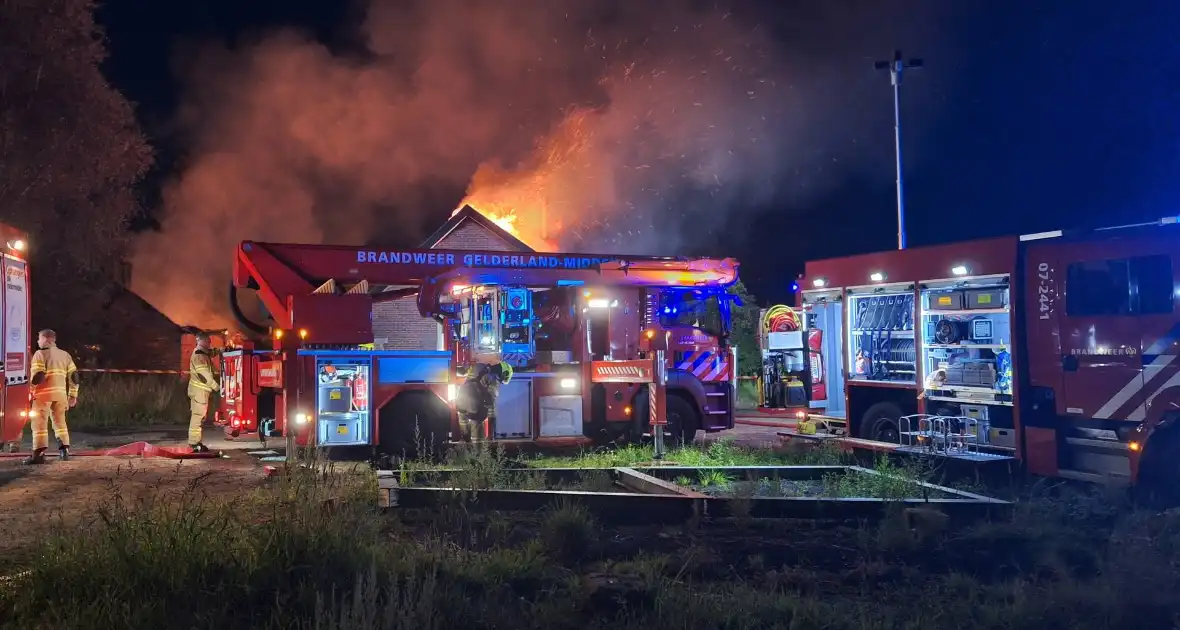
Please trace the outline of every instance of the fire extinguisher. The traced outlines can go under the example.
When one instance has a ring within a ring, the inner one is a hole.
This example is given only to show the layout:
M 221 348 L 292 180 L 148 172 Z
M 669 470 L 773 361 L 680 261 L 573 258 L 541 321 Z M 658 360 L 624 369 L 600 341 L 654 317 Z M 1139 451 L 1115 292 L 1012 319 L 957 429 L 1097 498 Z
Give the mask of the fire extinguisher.
M 367 404 L 368 400 L 367 391 L 367 384 L 366 380 L 362 374 L 358 372 L 351 380 L 352 392 L 352 402 L 353 410 L 359 412 L 367 411 Z
M 808 333 L 808 344 L 810 359 L 811 381 L 811 399 L 815 401 L 827 400 L 824 365 L 822 353 L 822 337 L 823 331 L 818 329 L 810 329 Z

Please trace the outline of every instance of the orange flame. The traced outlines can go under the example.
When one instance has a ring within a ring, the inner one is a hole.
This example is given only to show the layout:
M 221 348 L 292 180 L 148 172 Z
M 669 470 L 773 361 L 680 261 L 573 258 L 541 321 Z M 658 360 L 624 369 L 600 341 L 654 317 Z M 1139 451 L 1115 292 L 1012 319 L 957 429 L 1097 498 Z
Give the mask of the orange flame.
M 592 149 L 592 111 L 578 109 L 571 112 L 551 135 L 539 141 L 531 163 L 516 169 L 504 169 L 493 163 L 482 164 L 473 177 L 466 197 L 459 206 L 469 205 L 507 231 L 538 251 L 558 251 L 557 239 L 572 219 L 575 223 L 584 217 L 577 216 L 582 203 L 590 196 L 586 193 L 600 184 L 585 165 Z

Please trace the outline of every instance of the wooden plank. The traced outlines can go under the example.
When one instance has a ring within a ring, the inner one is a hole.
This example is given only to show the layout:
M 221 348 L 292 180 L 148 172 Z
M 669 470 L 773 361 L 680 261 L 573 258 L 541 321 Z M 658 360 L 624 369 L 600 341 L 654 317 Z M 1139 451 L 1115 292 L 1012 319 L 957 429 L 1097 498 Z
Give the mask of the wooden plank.
M 675 495 L 689 497 L 696 499 L 707 499 L 708 496 L 672 483 L 643 473 L 631 468 L 616 468 L 618 474 L 617 481 L 625 487 L 639 493 L 650 494 Z

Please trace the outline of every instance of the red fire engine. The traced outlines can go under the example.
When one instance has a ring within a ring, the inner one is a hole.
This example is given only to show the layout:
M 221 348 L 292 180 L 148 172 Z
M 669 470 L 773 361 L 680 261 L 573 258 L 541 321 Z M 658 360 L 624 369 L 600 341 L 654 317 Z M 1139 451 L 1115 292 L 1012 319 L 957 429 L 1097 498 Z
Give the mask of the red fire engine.
M 236 253 L 233 279 L 235 311 L 245 328 L 264 334 L 268 328 L 249 321 L 236 305 L 236 290 L 253 288 L 273 320 L 271 349 L 259 350 L 246 341 L 224 353 L 222 422 L 230 432 L 250 432 L 261 425 L 265 434 L 282 434 L 291 421 L 300 444 L 365 448 L 391 455 L 416 452 L 421 443 L 441 450 L 458 427 L 450 402 L 466 370 L 475 363 L 507 362 L 515 368 L 513 380 L 501 388 L 492 440 L 576 444 L 634 437 L 647 423 L 646 389 L 627 374 L 652 376 L 651 351 L 665 350 L 667 377 L 667 431 L 672 439 L 691 439 L 699 430 L 718 431 L 733 427 L 735 353 L 727 344 L 731 298 L 725 289 L 737 281 L 737 261 L 725 260 L 446 250 L 379 250 L 365 248 L 242 242 Z M 448 350 L 374 350 L 371 315 L 374 302 L 415 296 L 420 315 L 438 320 L 447 334 Z
M 27 254 L 28 238 L 26 234 L 9 226 L 0 224 L 0 262 L 3 266 L 4 286 L 0 296 L 0 330 L 4 331 L 0 344 L 3 354 L 2 370 L 4 379 L 0 383 L 0 444 L 8 443 L 10 449 L 15 451 L 30 415 L 29 367 L 30 355 L 30 318 L 29 275 Z
M 803 388 L 815 420 L 849 436 L 839 438 L 849 445 L 901 452 L 934 450 L 948 456 L 976 461 L 1019 460 L 1030 473 L 1044 476 L 1129 483 L 1150 479 L 1179 487 L 1174 459 L 1180 451 L 1180 437 L 1174 422 L 1180 415 L 1180 357 L 1180 271 L 1174 263 L 1180 228 L 1175 217 L 1154 223 L 1070 234 L 1055 232 L 892 251 L 810 262 L 799 282 L 798 327 L 783 326 L 800 337 L 784 345 L 816 356 L 792 362 L 805 381 L 825 386 Z

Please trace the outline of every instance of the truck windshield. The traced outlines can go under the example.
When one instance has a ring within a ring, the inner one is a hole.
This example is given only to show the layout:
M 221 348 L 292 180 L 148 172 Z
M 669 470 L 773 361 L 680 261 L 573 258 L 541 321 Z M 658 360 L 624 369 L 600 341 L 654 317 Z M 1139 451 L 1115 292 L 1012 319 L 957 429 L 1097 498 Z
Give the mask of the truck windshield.
M 682 290 L 680 291 L 665 291 L 661 296 L 659 311 L 659 320 L 662 327 L 694 327 L 720 339 L 728 336 L 730 330 L 729 301 L 730 297 L 723 291 Z

